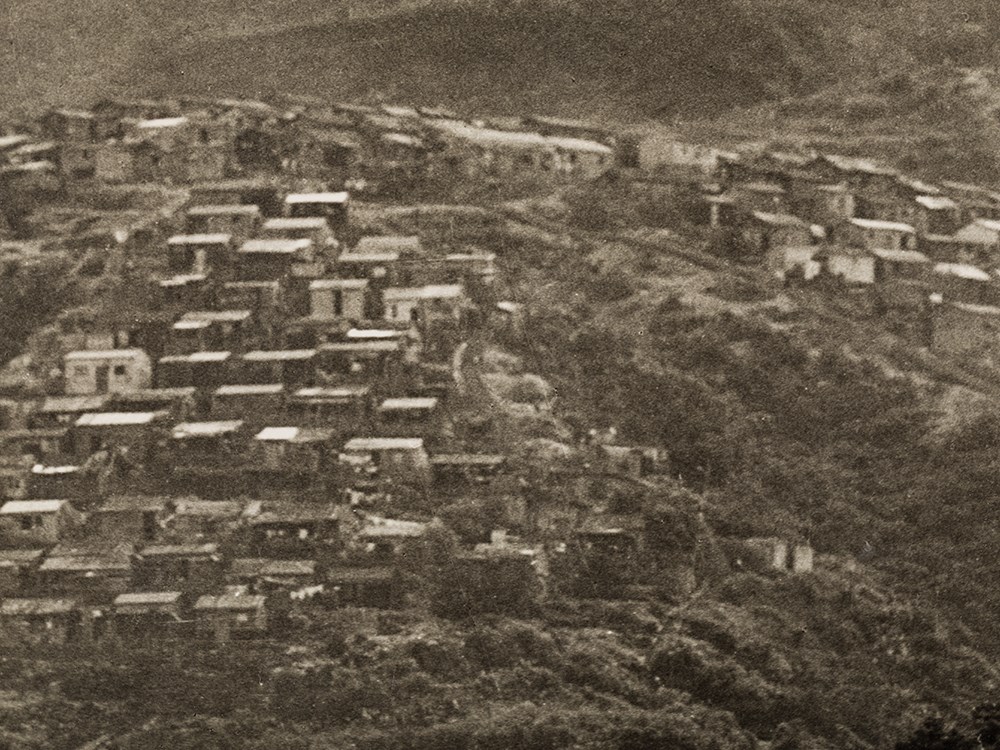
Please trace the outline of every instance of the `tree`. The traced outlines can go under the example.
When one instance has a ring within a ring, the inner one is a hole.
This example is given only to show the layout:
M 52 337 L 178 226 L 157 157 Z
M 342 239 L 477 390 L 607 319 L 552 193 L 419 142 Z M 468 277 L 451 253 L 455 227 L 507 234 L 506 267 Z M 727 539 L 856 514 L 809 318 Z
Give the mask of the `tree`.
M 930 717 L 919 727 L 909 739 L 896 744 L 896 750 L 971 750 L 979 745 L 976 741 L 964 736 L 953 727 L 946 729 L 943 719 L 939 717 Z

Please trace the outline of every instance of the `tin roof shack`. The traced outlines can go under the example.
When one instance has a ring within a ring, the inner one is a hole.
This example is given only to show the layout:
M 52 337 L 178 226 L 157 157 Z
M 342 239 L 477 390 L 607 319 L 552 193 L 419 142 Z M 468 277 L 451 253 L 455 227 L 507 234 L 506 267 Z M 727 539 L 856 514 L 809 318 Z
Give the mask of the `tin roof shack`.
M 105 412 L 80 415 L 72 431 L 72 437 L 75 457 L 82 462 L 99 451 L 117 449 L 127 451 L 130 459 L 144 464 L 149 459 L 151 452 L 162 437 L 166 435 L 166 427 L 171 420 L 168 412 Z
M 640 479 L 651 476 L 662 475 L 669 470 L 669 455 L 665 449 L 655 447 L 641 446 L 595 445 L 593 461 L 599 470 L 610 473 L 622 475 L 634 479 Z
M 840 279 L 843 283 L 853 286 L 867 286 L 875 283 L 877 258 L 874 254 L 864 249 L 840 245 L 827 245 L 819 248 L 811 247 L 812 257 L 818 267 L 817 274 L 825 274 L 833 278 Z M 804 278 L 812 278 L 807 273 Z
M 255 234 L 261 221 L 261 211 L 256 205 L 232 204 L 230 205 L 195 205 L 188 208 L 185 213 L 185 229 L 187 234 L 230 234 L 234 244 L 244 242 Z
M 352 253 L 362 256 L 369 256 L 396 255 L 399 259 L 412 260 L 424 258 L 426 254 L 420 240 L 419 236 L 413 235 L 392 235 L 382 236 L 370 235 L 361 237 L 352 249 Z
M 30 496 L 39 499 L 71 499 L 83 504 L 102 490 L 93 471 L 88 471 L 86 467 L 61 463 L 45 464 L 36 463 L 32 468 L 30 482 Z M 108 463 L 98 463 L 98 466 L 106 466 Z
M 307 128 L 299 132 L 296 138 L 297 144 L 296 155 L 287 169 L 298 176 L 325 178 L 335 183 L 342 182 L 349 177 L 351 170 L 357 159 L 360 146 L 353 133 L 340 130 L 332 130 L 317 128 Z
M 150 306 L 152 310 L 168 313 L 172 311 L 177 313 L 195 308 L 196 309 L 205 305 L 209 295 L 209 287 L 206 276 L 199 274 L 182 274 L 158 280 L 152 285 L 151 292 Z
M 409 323 L 425 326 L 437 320 L 446 319 L 458 323 L 466 301 L 463 286 L 456 284 L 448 285 L 430 285 L 418 287 L 391 287 L 384 290 L 383 301 L 386 309 L 385 319 L 394 323 Z
M 260 512 L 249 521 L 250 532 L 247 548 L 252 555 L 274 558 L 313 558 L 340 543 L 345 529 L 344 515 L 338 506 L 296 504 L 264 502 Z
M 962 226 L 962 212 L 958 203 L 948 197 L 940 195 L 920 195 L 913 199 L 916 206 L 913 219 L 913 227 L 921 234 L 951 235 Z
M 431 443 L 442 436 L 446 427 L 444 410 L 440 407 L 438 398 L 430 397 L 398 397 L 384 400 L 377 408 L 379 434 L 389 437 L 419 437 Z
M 142 349 L 116 349 L 99 351 L 78 351 L 67 353 L 64 358 L 65 395 L 86 395 L 133 391 L 150 387 L 152 378 L 152 365 L 149 358 Z
M 973 265 L 957 263 L 937 263 L 932 266 L 933 277 L 930 283 L 935 291 L 942 294 L 945 299 L 977 305 L 1000 305 L 1000 286 L 990 274 Z
M 41 549 L 0 549 L 0 598 L 21 596 L 29 591 L 37 569 L 45 555 L 45 551 Z
M 265 596 L 246 593 L 243 589 L 237 588 L 218 595 L 205 595 L 199 598 L 194 607 L 194 613 L 197 631 L 204 637 L 213 639 L 217 644 L 223 644 L 235 639 L 239 640 L 264 636 L 267 630 L 268 620 Z
M 118 412 L 166 412 L 171 420 L 185 420 L 192 414 L 196 406 L 196 397 L 197 389 L 193 387 L 181 387 L 177 388 L 154 388 L 144 389 L 129 393 L 115 394 L 108 403 L 108 409 Z
M 232 265 L 234 247 L 231 233 L 215 233 L 213 234 L 184 234 L 171 236 L 167 241 L 167 263 L 169 271 L 176 274 L 190 274 L 205 275 L 222 273 Z
M 379 564 L 387 564 L 412 552 L 416 552 L 421 544 L 428 524 L 418 522 L 371 516 L 365 519 L 362 527 L 357 536 L 357 540 L 361 543 L 369 561 Z
M 382 288 L 397 282 L 401 275 L 401 257 L 398 252 L 390 251 L 374 253 L 361 253 L 354 249 L 340 253 L 338 257 L 334 269 L 337 275 L 342 278 L 362 278 L 369 279 L 374 287 Z
M 68 440 L 69 428 L 65 427 L 39 428 L 20 429 L 0 431 L 0 456 L 19 459 L 28 456 L 39 462 L 65 454 L 70 444 Z M 5 466 L 14 467 L 8 461 Z
M 899 172 L 892 168 L 867 159 L 833 154 L 820 154 L 803 167 L 820 180 L 828 182 L 845 182 L 854 190 L 881 188 L 887 190 L 896 190 Z
M 248 482 L 245 476 L 247 450 L 250 434 L 243 420 L 221 420 L 217 421 L 181 423 L 175 426 L 171 437 L 169 450 L 164 458 L 165 466 L 171 467 L 170 481 L 176 483 L 175 490 L 202 494 L 214 497 L 231 497 L 239 495 Z
M 345 385 L 302 388 L 294 392 L 288 400 L 287 413 L 290 421 L 302 426 L 321 426 L 335 430 L 339 438 L 355 433 L 369 424 L 371 404 L 371 385 Z
M 450 284 L 461 284 L 467 287 L 475 288 L 480 285 L 489 287 L 494 283 L 496 276 L 496 254 L 476 250 L 475 252 L 451 253 L 444 256 L 440 269 L 435 269 L 434 273 L 438 277 L 429 281 L 438 281 Z
M 116 597 L 111 607 L 109 624 L 111 634 L 125 641 L 149 641 L 182 637 L 188 635 L 191 630 L 184 618 L 184 600 L 183 593 L 179 591 L 147 591 L 123 593 Z
M 196 351 L 205 352 L 239 352 L 260 342 L 261 335 L 251 310 L 200 310 L 187 312 L 173 325 L 168 346 L 168 354 L 189 354 Z
M 1000 261 L 1000 220 L 978 219 L 955 232 L 954 239 L 966 245 L 973 256 L 982 262 L 988 259 L 994 263 Z
M 831 183 L 807 183 L 800 186 L 790 198 L 791 212 L 815 224 L 826 227 L 840 224 L 855 216 L 855 198 L 851 189 L 845 182 Z
M 251 452 L 254 470 L 259 474 L 263 473 L 281 476 L 288 479 L 296 478 L 315 478 L 328 472 L 334 465 L 334 430 L 315 427 L 291 427 L 272 426 L 263 428 L 255 437 Z
M 17 456 L 0 456 L 0 500 L 23 500 L 29 497 L 31 472 L 36 460 L 30 455 L 19 455 Z
M 90 512 L 88 529 L 95 537 L 116 542 L 151 542 L 159 537 L 166 522 L 173 510 L 173 499 L 165 496 L 139 495 L 114 495 Z
M 870 251 L 879 250 L 904 251 L 914 249 L 916 244 L 916 232 L 912 226 L 904 223 L 854 218 L 835 229 L 834 239 L 840 240 L 851 246 L 863 248 Z
M 189 354 L 164 356 L 158 361 L 156 371 L 157 388 L 174 388 L 193 387 L 205 389 L 217 387 L 230 380 L 232 353 L 228 351 L 200 351 Z
M 134 573 L 133 585 L 141 590 L 155 591 L 160 590 L 176 590 L 188 593 L 202 594 L 216 589 L 222 584 L 225 566 L 217 543 L 191 543 L 187 544 L 158 544 L 144 546 L 133 558 Z
M 809 245 L 814 242 L 811 227 L 808 223 L 792 215 L 768 213 L 760 211 L 752 211 L 743 224 L 741 233 L 751 252 L 758 257 L 764 257 L 776 252 L 780 253 L 784 247 Z
M 115 596 L 129 589 L 132 577 L 131 546 L 123 546 L 110 549 L 90 547 L 82 548 L 64 548 L 60 546 L 53 549 L 37 570 L 36 583 L 40 590 L 50 595 L 72 597 L 84 602 L 99 604 L 109 603 Z
M 258 206 L 264 218 L 280 216 L 283 208 L 282 188 L 273 180 L 249 178 L 218 181 L 194 185 L 190 189 L 191 200 L 189 205 L 196 206 L 244 205 Z
M 469 177 L 483 176 L 506 177 L 516 174 L 547 178 L 565 178 L 594 179 L 614 165 L 614 152 L 610 147 L 592 140 L 542 135 L 537 133 L 507 131 L 476 127 L 465 123 L 442 120 L 433 124 L 446 143 L 444 156 L 462 165 L 462 172 Z
M 280 383 L 251 385 L 234 384 L 224 385 L 216 389 L 212 396 L 211 413 L 212 419 L 229 420 L 243 418 L 253 424 L 268 424 L 281 419 L 285 412 L 286 394 L 284 386 Z
M 651 133 L 626 136 L 619 151 L 619 162 L 624 166 L 637 168 L 648 171 L 668 172 L 694 176 L 706 176 L 715 174 L 718 170 L 722 151 L 709 146 L 687 142 L 670 133 Z
M 68 428 L 76 421 L 81 414 L 104 411 L 110 400 L 110 396 L 106 394 L 87 396 L 58 396 L 45 398 L 37 411 L 32 414 L 29 419 L 29 424 L 32 429 L 45 430 L 49 429 Z
M 86 111 L 55 108 L 49 110 L 41 117 L 40 124 L 45 134 L 49 137 L 59 141 L 82 142 L 97 142 L 97 126 L 96 119 L 93 113 Z
M 54 544 L 73 535 L 85 521 L 85 517 L 73 508 L 68 500 L 9 500 L 0 507 L 0 533 L 8 546 L 45 545 Z
M 533 615 L 545 594 L 544 579 L 544 555 L 537 549 L 492 544 L 477 546 L 476 551 L 460 553 L 447 567 L 438 589 L 432 597 L 432 607 L 437 615 L 449 617 L 463 617 L 472 614 L 497 614 L 516 617 Z
M 235 500 L 203 499 L 192 496 L 175 500 L 173 514 L 168 521 L 167 526 L 171 537 L 185 540 L 210 538 L 225 541 L 260 513 L 261 505 L 260 501 L 248 501 L 245 497 Z
M 911 250 L 899 250 L 878 249 L 871 251 L 875 258 L 875 285 L 885 285 L 895 281 L 910 281 L 915 282 L 925 280 L 929 274 L 931 268 L 929 259 L 921 253 Z
M 424 139 L 415 134 L 402 132 L 384 132 L 369 140 L 370 160 L 363 165 L 365 177 L 368 182 L 367 190 L 390 196 L 401 195 L 418 187 L 418 182 L 424 178 L 430 165 L 429 157 L 432 149 Z
M 352 469 L 355 477 L 362 478 L 375 478 L 381 481 L 418 487 L 428 487 L 430 479 L 430 466 L 423 439 L 419 438 L 393 437 L 373 437 L 371 438 L 352 438 L 343 446 L 341 459 L 343 464 Z
M 263 322 L 271 322 L 276 319 L 278 311 L 286 304 L 281 284 L 278 280 L 236 281 L 224 283 L 221 288 L 217 290 L 217 303 L 221 309 L 250 309 Z
M 941 184 L 942 192 L 959 203 L 961 210 L 962 225 L 966 225 L 978 219 L 987 219 L 1000 220 L 1000 194 L 990 188 L 951 181 L 943 181 Z
M 314 560 L 295 559 L 239 558 L 231 562 L 226 575 L 227 582 L 231 585 L 247 586 L 252 593 L 265 594 L 286 593 L 300 589 L 317 581 L 316 564 Z
M 338 243 L 325 219 L 321 217 L 305 217 L 295 218 L 279 217 L 266 220 L 257 235 L 262 239 L 276 239 L 295 240 L 306 239 L 311 240 L 322 256 L 330 260 L 335 259 Z
M 316 254 L 312 239 L 254 239 L 243 242 L 237 253 L 238 274 L 241 280 L 260 280 L 269 281 L 285 279 L 296 273 L 296 269 L 311 269 L 315 264 Z
M 768 537 L 746 539 L 736 548 L 733 563 L 738 569 L 747 569 L 760 573 L 774 572 L 807 573 L 813 571 L 813 548 L 807 543 L 792 543 L 784 539 Z
M 381 609 L 393 609 L 401 606 L 403 602 L 403 588 L 399 573 L 395 568 L 387 566 L 375 567 L 335 567 L 327 570 L 324 577 L 324 590 L 323 601 L 329 606 L 367 607 Z
M 89 640 L 89 624 L 85 608 L 81 608 L 76 601 L 69 599 L 35 598 L 9 598 L 0 602 L 0 632 L 5 643 L 22 645 L 27 647 L 58 646 Z
M 163 157 L 158 147 L 153 144 L 133 137 L 108 141 L 97 145 L 94 155 L 94 177 L 100 182 L 114 184 L 126 184 L 152 182 L 158 178 L 157 168 Z
M 294 350 L 253 351 L 244 354 L 241 360 L 242 379 L 245 383 L 261 384 L 282 383 L 288 390 L 312 385 L 316 377 L 317 349 Z
M 472 487 L 480 488 L 494 483 L 499 479 L 506 475 L 506 456 L 499 454 L 477 454 L 452 453 L 448 454 L 436 454 L 429 457 L 435 489 L 460 491 Z
M 343 320 L 360 321 L 366 319 L 366 300 L 369 283 L 367 279 L 315 279 L 309 283 L 309 315 L 312 319 L 331 322 Z
M 348 191 L 335 192 L 295 193 L 287 195 L 285 199 L 285 211 L 287 216 L 291 218 L 314 217 L 322 217 L 326 219 L 331 229 L 337 234 L 347 227 L 350 198 Z

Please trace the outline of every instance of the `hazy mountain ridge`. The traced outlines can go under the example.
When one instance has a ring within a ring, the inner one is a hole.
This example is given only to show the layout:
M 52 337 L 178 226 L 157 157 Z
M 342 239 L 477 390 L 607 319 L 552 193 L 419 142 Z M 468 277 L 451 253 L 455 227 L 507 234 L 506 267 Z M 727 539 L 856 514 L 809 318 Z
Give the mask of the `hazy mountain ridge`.
M 604 3 L 558 0 L 543 3 L 428 0 L 371 6 L 353 2 L 323 3 L 312 0 L 276 0 L 252 5 L 225 0 L 203 3 L 149 3 L 122 16 L 118 7 L 101 0 L 65 7 L 22 0 L 6 12 L 5 64 L 17 72 L 2 90 L 19 106 L 53 103 L 82 103 L 100 94 L 105 83 L 113 90 L 139 95 L 177 91 L 256 95 L 273 89 L 342 97 L 381 93 L 400 99 L 435 101 L 482 110 L 549 109 L 580 115 L 659 116 L 722 109 L 812 91 L 839 80 L 889 72 L 917 64 L 941 62 L 957 52 L 961 62 L 982 62 L 995 52 L 990 28 L 963 20 L 991 22 L 989 15 L 972 0 L 944 9 L 920 0 L 874 9 L 865 4 L 793 1 L 730 0 L 709 4 L 680 0 L 666 4 L 643 0 Z

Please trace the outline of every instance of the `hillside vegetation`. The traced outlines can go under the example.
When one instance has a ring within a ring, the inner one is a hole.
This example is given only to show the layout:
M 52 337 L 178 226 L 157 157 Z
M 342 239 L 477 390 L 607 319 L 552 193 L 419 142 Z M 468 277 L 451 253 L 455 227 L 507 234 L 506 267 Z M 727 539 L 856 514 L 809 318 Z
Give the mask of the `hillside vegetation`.
M 276 0 L 248 5 L 222 0 L 198 3 L 154 1 L 121 13 L 119 5 L 97 0 L 66 6 L 22 0 L 5 9 L 3 63 L 16 74 L 1 84 L 15 107 L 86 101 L 110 89 L 139 95 L 174 91 L 252 95 L 276 89 L 340 97 L 375 94 L 419 102 L 439 102 L 480 111 L 556 110 L 569 114 L 627 119 L 723 110 L 789 95 L 810 93 L 839 80 L 865 78 L 915 65 L 944 63 L 979 64 L 995 58 L 995 20 L 986 4 L 970 0 L 945 6 L 918 0 L 881 4 L 788 0 L 730 0 L 708 4 L 687 0 L 659 3 L 651 0 L 522 2 L 430 0 L 365 4 L 352 1 Z

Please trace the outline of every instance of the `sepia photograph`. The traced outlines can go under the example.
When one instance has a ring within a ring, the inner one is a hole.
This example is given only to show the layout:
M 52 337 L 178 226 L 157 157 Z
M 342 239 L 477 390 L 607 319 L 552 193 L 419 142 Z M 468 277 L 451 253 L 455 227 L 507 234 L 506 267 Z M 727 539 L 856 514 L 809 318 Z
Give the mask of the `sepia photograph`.
M 1000 0 L 32 0 L 0 0 L 0 750 L 1000 750 Z

